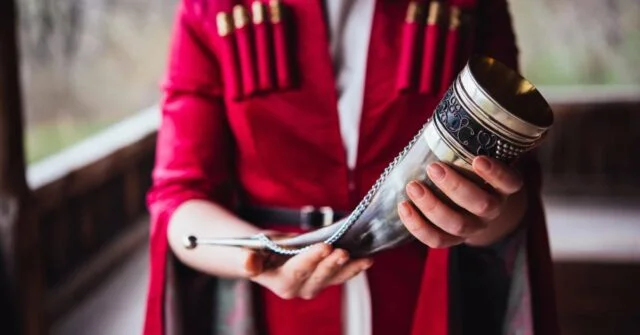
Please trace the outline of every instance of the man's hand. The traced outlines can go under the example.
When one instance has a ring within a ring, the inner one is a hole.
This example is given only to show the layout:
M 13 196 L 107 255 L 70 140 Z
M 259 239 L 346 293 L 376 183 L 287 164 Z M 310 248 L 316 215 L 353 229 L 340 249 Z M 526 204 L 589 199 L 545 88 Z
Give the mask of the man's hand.
M 408 230 L 420 241 L 433 248 L 444 248 L 463 243 L 480 246 L 486 246 L 496 242 L 515 229 L 521 220 L 526 208 L 526 194 L 523 189 L 523 181 L 517 171 L 496 160 L 484 156 L 476 158 L 473 162 L 473 169 L 484 181 L 494 188 L 496 192 L 488 192 L 443 163 L 433 163 L 427 169 L 428 176 L 439 189 L 456 204 L 467 211 L 467 213 L 455 210 L 440 200 L 426 187 L 418 181 L 412 181 L 405 187 L 413 205 L 408 200 L 398 204 L 398 211 L 401 219 Z
M 291 299 L 295 298 L 312 299 L 325 288 L 329 286 L 341 284 L 367 269 L 372 265 L 372 259 L 364 259 L 350 260 L 348 253 L 341 249 L 333 249 L 330 245 L 322 243 L 315 246 L 310 250 L 285 260 L 279 256 L 251 252 L 245 266 L 251 280 L 267 288 L 283 299 Z

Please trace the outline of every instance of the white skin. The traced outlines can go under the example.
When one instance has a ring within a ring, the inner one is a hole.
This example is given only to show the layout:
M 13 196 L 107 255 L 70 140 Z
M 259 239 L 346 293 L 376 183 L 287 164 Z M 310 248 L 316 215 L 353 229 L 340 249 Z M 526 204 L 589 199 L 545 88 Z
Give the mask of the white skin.
M 287 259 L 275 259 L 264 254 L 242 249 L 218 247 L 198 248 L 186 251 L 181 240 L 186 235 L 217 237 L 245 237 L 262 231 L 217 204 L 201 200 L 186 201 L 174 213 L 169 223 L 168 240 L 173 253 L 183 262 L 194 269 L 216 276 L 250 279 L 285 299 L 300 298 L 311 299 L 328 286 L 341 284 L 373 265 L 372 259 L 351 259 L 346 251 L 339 249 L 332 249 L 329 245 L 319 244 L 309 251 Z M 473 163 L 473 169 L 495 192 L 486 191 L 456 172 L 445 164 L 435 163 L 427 167 L 428 176 L 442 192 L 468 213 L 461 213 L 444 204 L 427 188 L 416 180 L 407 184 L 407 192 L 415 207 L 405 201 L 397 205 L 399 214 L 407 229 L 421 242 L 432 248 L 444 248 L 464 243 L 475 246 L 488 246 L 500 240 L 516 228 L 523 217 L 527 204 L 523 181 L 518 172 L 496 160 L 486 157 L 477 157 Z

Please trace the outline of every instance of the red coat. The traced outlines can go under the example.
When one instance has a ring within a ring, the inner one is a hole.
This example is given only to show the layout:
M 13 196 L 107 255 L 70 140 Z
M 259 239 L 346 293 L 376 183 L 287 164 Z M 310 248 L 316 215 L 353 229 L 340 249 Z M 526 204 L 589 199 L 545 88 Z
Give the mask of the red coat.
M 297 75 L 297 85 L 293 88 L 234 100 L 234 65 L 227 56 L 224 41 L 216 32 L 216 12 L 227 9 L 225 1 L 183 0 L 179 8 L 171 49 L 162 108 L 162 123 L 158 137 L 154 184 L 148 199 L 152 216 L 151 237 L 151 270 L 145 327 L 145 334 L 163 334 L 168 245 L 166 239 L 168 218 L 180 204 L 191 199 L 208 199 L 227 204 L 239 197 L 253 205 L 299 208 L 306 205 L 329 206 L 345 211 L 353 209 L 386 166 L 430 116 L 440 98 L 440 94 L 425 94 L 398 91 L 396 82 L 407 1 L 378 0 L 376 4 L 368 56 L 357 164 L 353 172 L 348 169 L 338 123 L 337 97 L 321 1 L 286 0 L 295 21 L 295 36 L 288 41 L 295 46 L 292 56 Z M 448 250 L 430 250 L 416 243 L 399 249 L 380 253 L 368 275 L 372 297 L 373 334 L 418 334 L 447 334 L 450 309 L 448 290 Z M 282 300 L 263 290 L 259 293 L 261 318 L 269 334 L 340 334 L 340 287 L 331 287 L 313 301 Z M 529 276 L 532 284 L 533 314 L 537 334 L 555 334 L 556 327 L 548 246 L 538 194 L 539 183 L 533 182 L 528 226 Z M 513 67 L 517 66 L 517 51 L 505 0 L 481 0 L 478 5 L 474 47 L 476 52 L 492 56 Z

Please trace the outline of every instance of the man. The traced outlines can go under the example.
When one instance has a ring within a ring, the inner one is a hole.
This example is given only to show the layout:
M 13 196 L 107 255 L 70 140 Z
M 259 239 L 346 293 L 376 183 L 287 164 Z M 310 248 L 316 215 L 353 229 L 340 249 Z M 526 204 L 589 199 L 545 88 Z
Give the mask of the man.
M 185 251 L 181 242 L 186 234 L 211 237 L 249 236 L 266 229 L 284 232 L 303 232 L 303 207 L 330 206 L 336 213 L 352 210 L 391 160 L 428 119 L 451 80 L 446 73 L 456 73 L 471 52 L 492 56 L 515 68 L 517 64 L 515 43 L 505 0 L 444 2 L 446 19 L 438 55 L 438 70 L 442 85 L 426 91 L 419 88 L 422 35 L 426 4 L 382 0 L 324 1 L 295 0 L 271 3 L 268 12 L 255 11 L 249 21 L 246 2 L 183 0 L 179 10 L 166 83 L 154 181 L 148 200 L 153 218 L 151 242 L 151 277 L 145 334 L 162 334 L 174 327 L 182 315 L 182 327 L 213 323 L 213 312 L 207 312 L 206 291 L 211 290 L 198 275 L 188 291 L 171 269 L 175 266 L 187 273 L 245 279 L 254 283 L 255 320 L 260 331 L 269 334 L 439 334 L 517 331 L 551 334 L 556 331 L 553 317 L 550 276 L 537 278 L 549 261 L 535 173 L 522 169 L 522 173 L 483 156 L 474 161 L 474 170 L 497 190 L 498 196 L 479 189 L 443 163 L 426 167 L 428 175 L 441 190 L 472 215 L 467 216 L 441 203 L 420 183 L 407 184 L 407 192 L 416 208 L 399 203 L 400 217 L 419 242 L 378 254 L 371 259 L 350 259 L 347 253 L 323 244 L 273 267 L 263 255 L 237 249 L 207 248 Z M 459 30 L 462 10 L 474 18 L 473 38 Z M 264 215 L 247 219 L 245 212 L 261 209 Z M 193 296 L 196 285 L 206 292 Z M 178 311 L 166 307 L 178 305 Z

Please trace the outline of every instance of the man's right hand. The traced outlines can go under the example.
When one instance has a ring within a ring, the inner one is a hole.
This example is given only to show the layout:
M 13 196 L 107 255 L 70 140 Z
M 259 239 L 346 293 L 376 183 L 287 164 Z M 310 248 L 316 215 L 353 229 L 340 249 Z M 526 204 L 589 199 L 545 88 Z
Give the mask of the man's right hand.
M 283 299 L 291 299 L 295 298 L 312 299 L 325 288 L 329 286 L 341 284 L 367 269 L 374 263 L 370 258 L 350 260 L 348 253 L 341 249 L 333 249 L 329 244 L 321 243 L 313 247 L 309 250 L 286 260 L 282 259 L 275 267 L 269 267 L 273 262 L 272 257 L 280 257 L 263 253 L 251 252 L 245 265 L 246 270 L 251 280 L 268 289 Z

